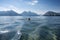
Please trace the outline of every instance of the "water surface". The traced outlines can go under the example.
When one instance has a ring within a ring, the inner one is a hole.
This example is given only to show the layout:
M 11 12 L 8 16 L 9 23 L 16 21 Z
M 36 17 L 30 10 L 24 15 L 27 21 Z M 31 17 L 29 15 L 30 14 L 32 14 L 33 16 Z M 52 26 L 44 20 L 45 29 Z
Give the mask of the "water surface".
M 32 17 L 25 16 L 27 17 L 23 16 L 25 17 L 19 16 L 1 16 L 0 19 L 0 40 L 60 40 L 60 17 L 58 16 L 30 16 Z M 31 18 L 31 20 L 29 20 L 26 18 Z

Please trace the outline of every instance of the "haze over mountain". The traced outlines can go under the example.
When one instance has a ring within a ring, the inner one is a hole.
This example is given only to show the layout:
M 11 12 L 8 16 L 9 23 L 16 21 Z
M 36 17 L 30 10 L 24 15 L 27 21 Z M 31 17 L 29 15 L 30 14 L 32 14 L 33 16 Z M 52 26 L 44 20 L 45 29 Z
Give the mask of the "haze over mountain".
M 30 11 L 28 12 L 25 11 L 20 14 L 19 14 L 12 10 L 8 11 L 0 11 L 0 16 L 39 16 L 35 13 Z
M 45 13 L 44 16 L 60 16 L 60 13 L 55 12 L 51 11 L 49 11 Z

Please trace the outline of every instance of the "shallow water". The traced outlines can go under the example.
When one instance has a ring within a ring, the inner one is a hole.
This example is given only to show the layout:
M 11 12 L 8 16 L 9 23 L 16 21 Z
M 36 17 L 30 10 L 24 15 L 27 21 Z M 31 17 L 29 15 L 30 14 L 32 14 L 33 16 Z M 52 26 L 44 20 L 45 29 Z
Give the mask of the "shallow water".
M 1 16 L 0 19 L 0 40 L 60 40 L 60 17 L 58 16 L 36 16 L 32 17 L 34 16 L 29 17 L 25 16 L 27 17 L 17 16 Z M 26 19 L 28 18 L 31 18 L 31 20 Z

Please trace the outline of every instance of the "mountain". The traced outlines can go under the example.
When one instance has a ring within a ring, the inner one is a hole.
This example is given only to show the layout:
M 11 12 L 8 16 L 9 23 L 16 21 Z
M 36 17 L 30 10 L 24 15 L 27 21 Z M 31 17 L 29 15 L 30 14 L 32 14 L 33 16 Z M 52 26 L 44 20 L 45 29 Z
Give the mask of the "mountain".
M 12 10 L 9 11 L 0 11 L 0 16 L 18 16 L 20 15 Z
M 48 11 L 48 12 L 43 15 L 46 16 L 60 16 L 60 13 L 52 12 L 53 11 Z
M 20 14 L 23 16 L 39 16 L 39 15 L 33 12 L 29 11 L 28 12 L 24 11 L 24 12 Z
M 0 16 L 39 16 L 37 14 L 29 11 L 30 12 L 27 12 L 25 11 L 20 14 L 19 14 L 12 10 L 8 11 L 0 11 Z

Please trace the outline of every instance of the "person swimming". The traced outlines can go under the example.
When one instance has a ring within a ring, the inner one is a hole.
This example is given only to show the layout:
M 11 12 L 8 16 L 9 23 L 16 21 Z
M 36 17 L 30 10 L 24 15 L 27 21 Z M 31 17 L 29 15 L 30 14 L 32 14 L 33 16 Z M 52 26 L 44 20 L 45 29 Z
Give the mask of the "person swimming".
M 29 21 L 32 19 L 28 18 L 26 19 Z
M 31 20 L 29 17 L 28 20 Z
M 28 18 L 26 19 L 29 21 L 32 19 Z

